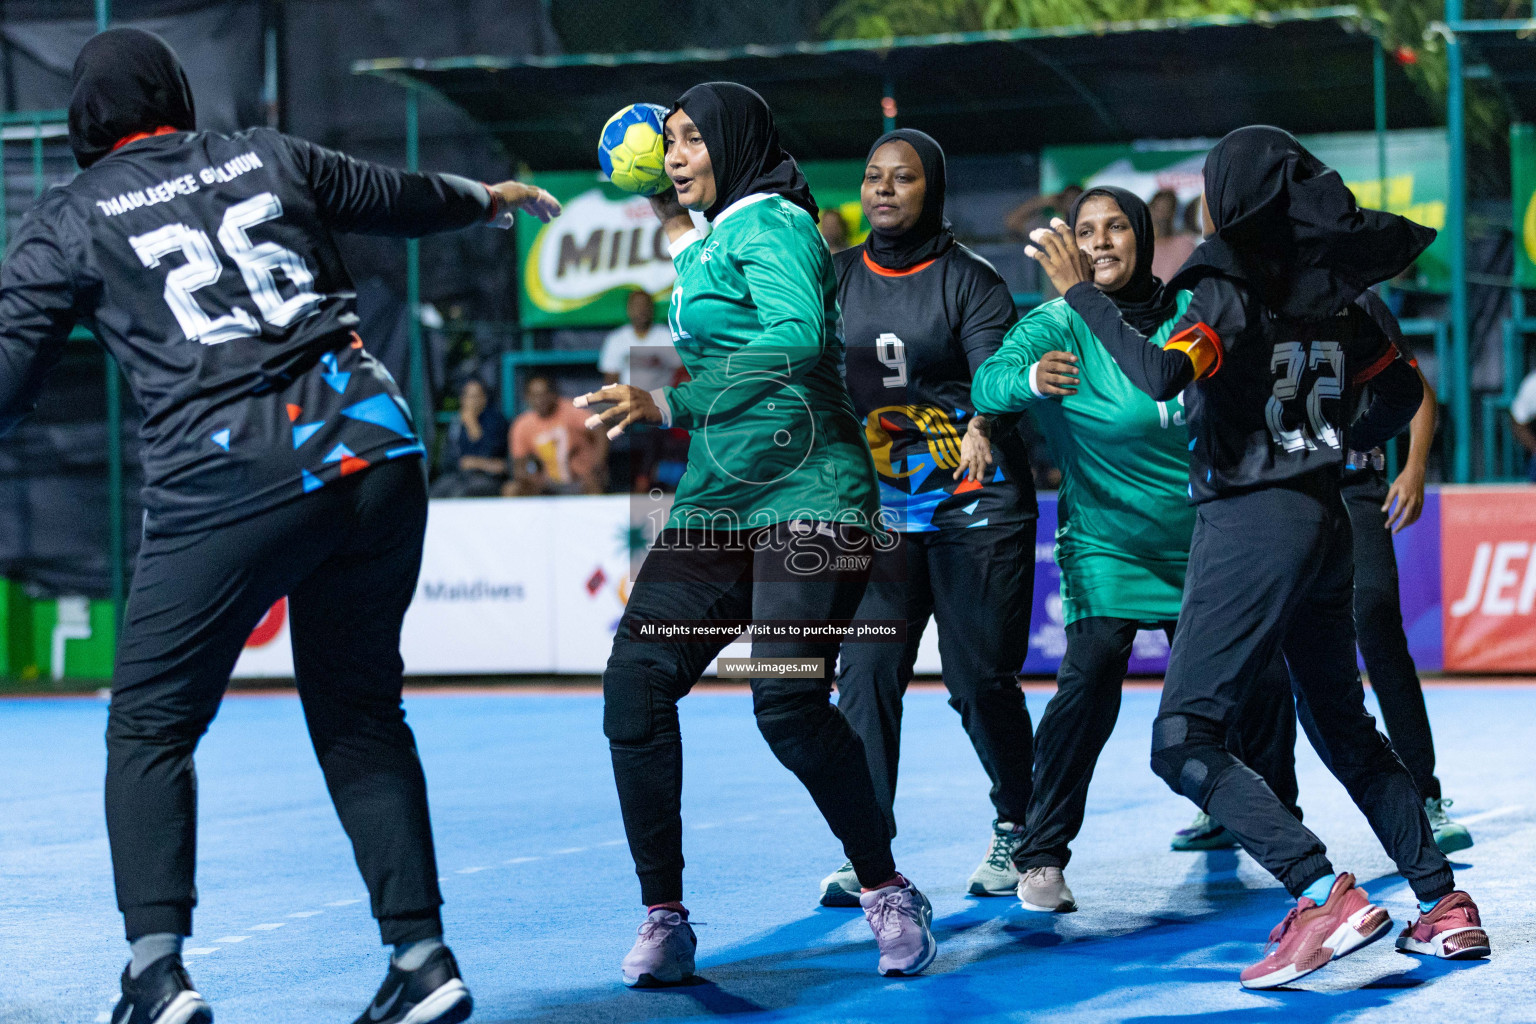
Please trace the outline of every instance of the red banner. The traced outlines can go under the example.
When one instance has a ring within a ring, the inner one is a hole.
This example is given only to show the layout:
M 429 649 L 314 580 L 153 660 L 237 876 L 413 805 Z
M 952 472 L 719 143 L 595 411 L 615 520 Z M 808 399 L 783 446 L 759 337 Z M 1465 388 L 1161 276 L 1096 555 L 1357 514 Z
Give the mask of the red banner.
M 1446 671 L 1516 672 L 1536 670 L 1536 488 L 1529 486 L 1445 488 L 1441 490 L 1444 665 Z

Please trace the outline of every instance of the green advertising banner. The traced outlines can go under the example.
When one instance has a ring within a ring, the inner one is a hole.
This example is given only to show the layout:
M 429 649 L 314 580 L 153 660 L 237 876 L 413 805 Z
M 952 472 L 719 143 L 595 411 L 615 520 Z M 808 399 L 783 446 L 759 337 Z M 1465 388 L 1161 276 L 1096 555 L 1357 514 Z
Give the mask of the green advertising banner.
M 564 204 L 563 215 L 533 231 L 527 218 L 518 219 L 518 244 L 521 323 L 524 328 L 605 327 L 623 324 L 626 295 L 637 288 L 650 293 L 661 306 L 666 303 L 675 277 L 665 237 L 646 199 L 621 192 L 594 171 L 540 173 L 528 180 L 549 191 Z M 859 190 L 863 167 L 861 161 L 803 162 L 802 169 L 823 209 L 836 208 L 848 224 L 851 241 L 859 242 L 867 231 L 860 211 Z
M 1536 126 L 1528 124 L 1513 124 L 1511 128 L 1513 230 L 1515 240 L 1514 281 L 1517 288 L 1536 288 Z
M 1389 131 L 1386 135 L 1386 179 L 1380 179 L 1377 135 L 1370 132 L 1299 136 L 1316 157 L 1340 172 L 1361 206 L 1389 210 L 1441 231 L 1444 227 L 1449 190 L 1447 138 L 1443 129 Z M 1204 157 L 1214 140 L 1050 147 L 1042 151 L 1041 190 L 1052 193 L 1071 183 L 1117 185 L 1147 198 L 1165 188 L 1176 192 L 1181 202 L 1197 201 L 1201 192 Z M 1415 269 L 1418 285 L 1435 290 L 1449 289 L 1449 243 L 1442 233 L 1419 260 Z M 1527 239 L 1536 239 L 1536 220 L 1527 217 Z M 1529 259 L 1536 253 L 1536 243 L 1526 253 L 1526 269 L 1536 273 Z M 1529 178 L 1536 178 L 1536 159 L 1528 159 Z

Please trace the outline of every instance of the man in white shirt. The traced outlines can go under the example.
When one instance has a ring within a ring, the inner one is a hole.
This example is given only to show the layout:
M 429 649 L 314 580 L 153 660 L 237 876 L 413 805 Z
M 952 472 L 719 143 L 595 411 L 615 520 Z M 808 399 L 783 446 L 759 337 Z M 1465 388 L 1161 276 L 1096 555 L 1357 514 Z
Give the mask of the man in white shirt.
M 650 391 L 674 384 L 674 376 L 683 364 L 674 349 L 670 331 L 666 326 L 655 323 L 655 304 L 650 295 L 637 289 L 629 294 L 626 306 L 627 323 L 609 334 L 602 345 L 597 366 L 604 375 L 604 385 L 624 384 Z
M 1536 483 L 1536 432 L 1532 426 L 1536 421 L 1536 372 L 1532 372 L 1524 378 L 1511 405 L 1510 411 L 1513 435 L 1528 455 L 1528 477 Z

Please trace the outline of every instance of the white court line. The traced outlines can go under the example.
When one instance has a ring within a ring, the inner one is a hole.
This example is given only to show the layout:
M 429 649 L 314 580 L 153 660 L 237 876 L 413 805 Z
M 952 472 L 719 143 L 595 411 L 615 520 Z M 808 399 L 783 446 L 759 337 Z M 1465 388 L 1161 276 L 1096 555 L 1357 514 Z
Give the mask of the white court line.
M 622 845 L 626 842 L 622 839 L 616 839 L 594 844 L 596 847 L 610 847 Z
M 290 918 L 303 919 L 318 916 L 324 912 L 313 910 L 290 913 L 286 916 Z
M 1510 805 L 1466 816 L 1459 816 L 1453 819 L 1463 824 L 1473 824 L 1509 814 L 1523 809 L 1521 805 Z
M 213 947 L 204 947 L 188 948 L 183 950 L 183 955 L 206 955 L 218 951 L 220 947 L 215 946 Z
M 349 899 L 333 901 L 326 903 L 325 906 L 330 907 L 340 907 L 352 905 L 363 902 L 359 897 L 353 899 Z
M 567 855 L 586 852 L 587 847 L 572 847 L 554 851 L 551 856 Z
M 252 926 L 247 930 L 256 931 L 272 931 L 284 927 L 284 923 L 265 923 Z
M 534 856 L 522 856 L 509 859 L 503 862 L 505 865 L 514 865 L 536 861 L 542 858 Z
M 488 868 L 484 866 L 475 866 L 458 869 L 456 873 L 462 875 L 470 875 L 488 870 Z
M 246 935 L 231 935 L 218 938 L 212 941 L 221 944 L 235 944 L 249 939 L 252 936 Z
M 111 1012 L 101 1012 L 96 1015 L 95 1020 L 98 1024 L 108 1024 L 111 1020 Z

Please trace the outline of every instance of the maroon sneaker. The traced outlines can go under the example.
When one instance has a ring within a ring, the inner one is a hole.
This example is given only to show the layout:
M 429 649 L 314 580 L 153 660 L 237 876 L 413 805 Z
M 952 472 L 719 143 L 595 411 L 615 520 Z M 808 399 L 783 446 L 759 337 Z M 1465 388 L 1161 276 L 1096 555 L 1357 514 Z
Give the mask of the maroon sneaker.
M 1368 894 L 1355 886 L 1353 874 L 1339 873 L 1325 904 L 1319 906 L 1310 898 L 1302 897 L 1270 935 L 1265 958 L 1241 972 L 1241 985 L 1250 989 L 1267 989 L 1286 984 L 1308 974 L 1381 938 L 1390 930 L 1391 920 L 1387 911 L 1369 902 Z
M 1490 944 L 1486 931 L 1482 928 L 1478 909 L 1468 893 L 1458 890 L 1443 897 L 1428 913 L 1421 913 L 1416 921 L 1402 932 L 1395 943 L 1400 951 L 1452 959 L 1475 959 L 1490 956 Z

